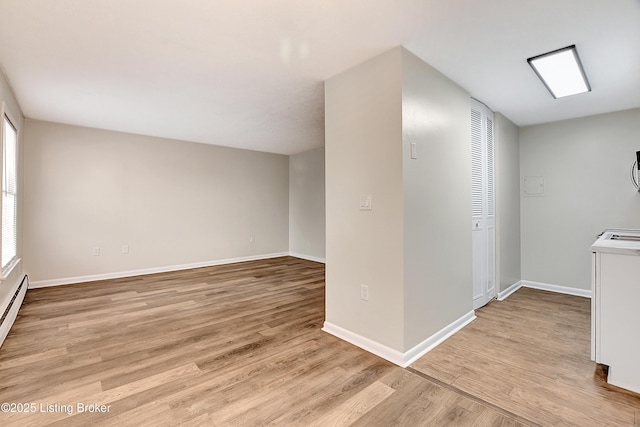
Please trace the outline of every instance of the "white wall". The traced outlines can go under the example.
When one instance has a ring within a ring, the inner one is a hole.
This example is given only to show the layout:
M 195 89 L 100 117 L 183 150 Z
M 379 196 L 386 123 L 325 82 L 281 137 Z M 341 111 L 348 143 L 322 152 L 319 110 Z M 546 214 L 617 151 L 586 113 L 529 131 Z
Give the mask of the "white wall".
M 465 90 L 408 51 L 402 50 L 402 84 L 404 227 L 404 351 L 409 350 L 472 310 L 471 207 L 470 96 Z M 417 159 L 411 159 L 410 142 L 417 145 Z
M 23 240 L 22 235 L 23 223 L 22 218 L 24 194 L 23 165 L 24 118 L 19 105 L 12 91 L 4 74 L 0 71 L 0 103 L 5 102 L 5 110 L 14 121 L 18 129 L 18 204 L 17 221 L 18 225 L 17 234 L 17 255 L 19 259 L 23 256 Z M 22 261 L 13 269 L 6 279 L 0 282 L 0 317 L 14 294 L 17 287 L 22 279 L 24 274 Z M 2 165 L 0 161 L 0 170 Z
M 326 321 L 358 335 L 399 351 L 403 350 L 403 246 L 402 145 L 402 95 L 401 48 L 396 48 L 325 81 L 325 155 L 326 187 Z M 372 211 L 359 211 L 359 195 L 372 195 Z M 369 301 L 361 301 L 360 296 L 360 284 L 369 286 Z
M 495 137 L 496 213 L 496 246 L 497 276 L 498 292 L 503 291 L 521 280 L 521 247 L 520 206 L 520 166 L 519 129 L 510 120 L 500 113 L 494 113 Z
M 400 363 L 437 333 L 469 314 L 472 308 L 471 252 L 470 135 L 470 99 L 468 93 L 404 48 L 397 47 L 326 81 L 325 115 L 326 191 L 327 217 L 326 318 L 325 329 Z M 371 195 L 373 210 L 359 211 L 359 195 Z M 369 286 L 369 301 L 360 300 L 360 284 Z M 418 160 L 410 159 L 410 145 L 414 141 L 418 147 Z
M 590 246 L 604 228 L 640 228 L 640 195 L 631 184 L 629 176 L 631 164 L 635 159 L 635 152 L 640 149 L 640 108 L 618 112 L 520 128 L 520 161 L 521 177 L 544 176 L 544 197 L 521 197 L 522 257 L 522 279 L 582 289 L 590 289 Z
M 277 155 L 37 121 L 27 119 L 25 136 L 24 247 L 25 268 L 34 282 L 108 274 L 268 254 L 288 252 L 288 156 Z M 92 256 L 92 247 L 101 247 L 100 256 Z M 130 254 L 121 253 L 122 245 L 129 245 Z M 249 242 L 251 236 L 255 237 L 255 243 Z
M 289 156 L 289 250 L 292 255 L 307 259 L 324 262 L 325 258 L 325 170 L 324 147 L 317 149 Z

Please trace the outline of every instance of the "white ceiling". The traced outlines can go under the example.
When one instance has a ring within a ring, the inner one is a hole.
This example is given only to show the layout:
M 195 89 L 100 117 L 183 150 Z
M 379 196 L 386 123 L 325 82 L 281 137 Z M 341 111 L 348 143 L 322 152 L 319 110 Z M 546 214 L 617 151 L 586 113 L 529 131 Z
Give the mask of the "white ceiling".
M 401 44 L 459 84 L 495 111 L 500 111 L 520 126 L 631 108 L 640 106 L 640 0 L 233 0 L 0 0 L 0 63 L 25 114 L 29 118 L 285 154 L 301 152 L 324 145 L 324 80 L 395 46 Z M 590 93 L 554 100 L 528 66 L 526 58 L 575 43 L 593 89 Z

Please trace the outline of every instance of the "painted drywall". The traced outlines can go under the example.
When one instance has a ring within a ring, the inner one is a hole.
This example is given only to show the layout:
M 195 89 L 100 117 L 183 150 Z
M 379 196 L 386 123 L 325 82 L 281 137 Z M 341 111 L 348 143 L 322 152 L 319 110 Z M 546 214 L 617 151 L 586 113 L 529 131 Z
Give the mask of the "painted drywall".
M 325 82 L 325 156 L 326 190 L 326 322 L 399 351 L 403 350 L 403 269 L 402 122 L 402 76 L 401 67 L 402 49 L 396 48 L 329 79 Z M 372 195 L 372 210 L 362 212 L 359 208 L 361 195 Z M 360 300 L 360 285 L 369 286 L 369 301 Z
M 0 72 L 0 102 L 4 102 L 4 109 L 15 122 L 18 132 L 18 181 L 17 185 L 18 193 L 17 220 L 17 257 L 22 259 L 23 253 L 23 240 L 22 235 L 23 223 L 22 219 L 24 210 L 23 207 L 24 196 L 23 175 L 23 153 L 24 117 L 20 107 L 6 78 L 2 72 Z M 6 308 L 14 294 L 16 289 L 23 277 L 23 263 L 20 261 L 0 284 L 0 315 Z M 0 171 L 2 166 L 2 162 L 0 162 Z
M 411 349 L 472 310 L 471 207 L 470 96 L 466 91 L 404 48 L 402 54 L 402 149 L 404 205 L 404 228 L 403 233 L 404 251 L 404 351 Z M 411 143 L 416 144 L 417 158 L 411 159 Z
M 370 348 L 387 347 L 379 352 L 406 354 L 472 311 L 470 155 L 470 98 L 467 92 L 404 48 L 397 47 L 328 80 L 325 85 L 325 130 L 327 229 L 326 303 L 327 323 Z M 372 211 L 360 210 L 360 195 L 372 195 Z M 369 287 L 369 301 L 361 300 L 360 285 Z M 411 143 L 417 146 L 417 159 L 411 159 Z
M 312 260 L 324 262 L 325 258 L 325 168 L 324 147 L 317 149 L 289 156 L 289 249 L 292 255 Z
M 591 266 L 590 247 L 600 232 L 607 228 L 640 228 L 640 195 L 630 182 L 630 168 L 635 159 L 635 152 L 640 149 L 640 108 L 521 128 L 519 133 L 521 185 L 523 178 L 530 176 L 544 176 L 544 194 L 540 196 L 524 196 L 521 190 L 522 264 L 522 278 L 526 280 L 581 289 L 590 289 Z
M 498 293 L 521 281 L 521 258 L 520 195 L 520 169 L 519 128 L 506 117 L 499 113 L 494 113 L 495 140 L 496 212 L 496 266 Z
M 266 254 L 288 252 L 288 156 L 279 155 L 65 125 L 27 119 L 25 128 L 24 243 L 25 268 L 34 282 L 157 268 Z M 93 247 L 100 247 L 100 256 L 92 256 Z M 122 253 L 122 245 L 128 245 L 129 254 Z

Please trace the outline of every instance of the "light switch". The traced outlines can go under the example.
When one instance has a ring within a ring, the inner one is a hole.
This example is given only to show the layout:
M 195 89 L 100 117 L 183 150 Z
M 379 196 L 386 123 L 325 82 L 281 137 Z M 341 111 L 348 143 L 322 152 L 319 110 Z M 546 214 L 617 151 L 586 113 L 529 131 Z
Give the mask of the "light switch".
M 417 159 L 417 146 L 415 142 L 411 142 L 410 145 L 410 149 L 411 159 Z
M 372 200 L 371 195 L 360 195 L 360 210 L 363 211 L 371 211 L 372 209 Z

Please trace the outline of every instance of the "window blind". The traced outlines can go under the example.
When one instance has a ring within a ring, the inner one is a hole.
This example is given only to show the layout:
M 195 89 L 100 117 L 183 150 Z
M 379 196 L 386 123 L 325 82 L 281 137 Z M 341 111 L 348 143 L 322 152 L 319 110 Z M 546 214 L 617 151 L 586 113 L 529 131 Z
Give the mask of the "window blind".
M 1 238 L 2 242 L 1 255 L 1 259 L 2 269 L 4 269 L 16 258 L 17 252 L 17 130 L 6 114 L 3 118 L 3 142 L 2 173 L 2 211 Z

